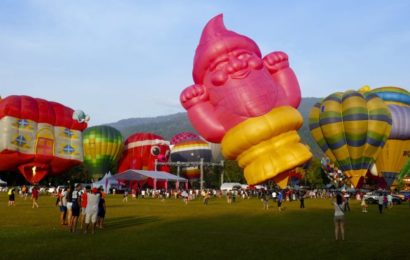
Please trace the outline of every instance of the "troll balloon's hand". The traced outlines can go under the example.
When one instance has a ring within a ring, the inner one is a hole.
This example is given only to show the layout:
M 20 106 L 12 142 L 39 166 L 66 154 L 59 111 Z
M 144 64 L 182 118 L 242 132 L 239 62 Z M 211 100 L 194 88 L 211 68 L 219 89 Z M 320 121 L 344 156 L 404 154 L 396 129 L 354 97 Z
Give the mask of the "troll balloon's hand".
M 263 59 L 264 65 L 268 70 L 272 76 L 273 81 L 279 86 L 278 98 L 278 102 L 277 106 L 289 105 L 295 108 L 299 106 L 301 99 L 301 94 L 299 84 L 295 74 L 289 66 L 288 56 L 286 53 L 278 51 L 279 52 L 273 52 L 267 55 Z
M 188 116 L 192 124 L 199 134 L 209 141 L 219 143 L 222 139 L 226 131 L 219 120 L 215 109 L 209 101 L 209 96 L 206 88 L 200 85 L 195 84 L 187 88 L 182 92 L 180 96 L 180 100 L 183 106 L 188 112 Z
M 286 53 L 278 51 L 279 52 L 273 52 L 265 56 L 263 59 L 264 64 L 271 74 L 275 73 L 278 71 L 289 67 L 288 56 Z
M 181 94 L 180 96 L 180 100 L 184 108 L 188 110 L 188 109 L 197 104 L 201 103 L 206 102 L 209 100 L 209 96 L 207 91 L 206 88 L 200 85 L 195 84 L 186 88 Z

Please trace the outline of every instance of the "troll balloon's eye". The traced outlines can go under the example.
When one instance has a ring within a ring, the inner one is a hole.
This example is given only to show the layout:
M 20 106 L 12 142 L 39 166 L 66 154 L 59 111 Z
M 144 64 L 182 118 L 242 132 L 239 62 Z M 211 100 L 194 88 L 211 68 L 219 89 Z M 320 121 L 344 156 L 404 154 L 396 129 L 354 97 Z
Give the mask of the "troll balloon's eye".
M 155 156 L 158 156 L 160 153 L 160 148 L 158 146 L 155 146 L 151 147 L 151 154 Z

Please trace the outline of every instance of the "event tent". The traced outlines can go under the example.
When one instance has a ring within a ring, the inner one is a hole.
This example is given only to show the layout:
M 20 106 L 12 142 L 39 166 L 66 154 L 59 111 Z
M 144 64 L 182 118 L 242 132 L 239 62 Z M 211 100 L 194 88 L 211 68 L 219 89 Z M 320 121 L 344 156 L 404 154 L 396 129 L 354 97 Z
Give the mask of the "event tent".
M 118 185 L 118 180 L 114 179 L 110 172 L 107 172 L 102 179 L 96 182 L 92 183 L 92 187 L 97 187 L 97 188 L 102 186 L 103 187 L 105 192 L 109 193 L 109 191 L 112 185 L 113 186 Z
M 4 181 L 0 179 L 0 185 L 7 185 L 7 182 Z
M 138 170 L 130 169 L 118 174 L 117 174 L 112 177 L 113 178 L 119 181 L 143 181 L 148 179 L 152 179 L 154 182 L 154 189 L 156 189 L 156 182 L 158 181 L 173 182 L 178 182 L 176 183 L 183 182 L 188 183 L 188 180 L 184 178 L 171 174 L 167 172 L 160 171 L 156 171 Z

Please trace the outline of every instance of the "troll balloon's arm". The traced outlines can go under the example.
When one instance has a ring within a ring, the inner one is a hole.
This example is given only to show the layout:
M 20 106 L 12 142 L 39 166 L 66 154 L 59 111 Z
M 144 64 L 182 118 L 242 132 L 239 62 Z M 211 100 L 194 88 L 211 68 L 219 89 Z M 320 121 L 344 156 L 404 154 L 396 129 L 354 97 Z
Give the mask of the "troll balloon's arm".
M 278 105 L 289 105 L 295 108 L 299 106 L 301 98 L 301 94 L 299 84 L 295 74 L 289 66 L 288 56 L 286 53 L 278 51 L 270 53 L 263 58 L 264 65 L 268 70 L 272 76 L 273 79 L 280 89 L 278 100 L 279 101 Z
M 226 131 L 219 120 L 215 111 L 214 106 L 210 102 L 208 93 L 205 87 L 200 85 L 192 85 L 184 90 L 181 94 L 180 99 L 182 105 L 188 112 L 188 116 L 195 129 L 199 132 L 200 135 L 210 142 L 219 143 L 222 139 Z

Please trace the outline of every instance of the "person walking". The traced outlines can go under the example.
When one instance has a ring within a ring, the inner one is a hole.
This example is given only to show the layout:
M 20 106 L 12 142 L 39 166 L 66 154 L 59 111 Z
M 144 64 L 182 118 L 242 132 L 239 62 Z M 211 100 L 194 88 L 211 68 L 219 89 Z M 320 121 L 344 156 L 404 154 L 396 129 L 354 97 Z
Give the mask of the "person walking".
M 36 186 L 35 185 L 32 189 L 32 208 L 36 207 L 37 209 L 39 206 L 37 202 L 39 196 L 39 192 Z
M 339 240 L 339 234 L 341 235 L 341 239 L 344 240 L 345 236 L 344 229 L 344 225 L 345 221 L 344 216 L 344 211 L 345 203 L 343 200 L 342 196 L 338 193 L 336 196 L 336 201 L 332 200 L 332 204 L 334 207 L 334 213 L 335 233 L 335 240 Z
M 127 203 L 128 201 L 128 190 L 125 190 L 123 196 L 123 202 Z

